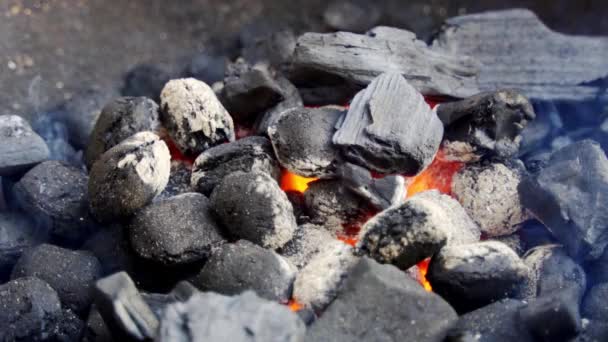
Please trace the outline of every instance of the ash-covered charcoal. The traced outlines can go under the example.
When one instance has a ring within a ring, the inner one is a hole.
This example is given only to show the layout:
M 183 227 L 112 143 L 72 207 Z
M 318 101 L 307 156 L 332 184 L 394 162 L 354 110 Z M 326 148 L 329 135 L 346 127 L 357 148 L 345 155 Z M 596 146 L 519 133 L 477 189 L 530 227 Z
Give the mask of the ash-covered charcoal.
M 73 251 L 47 244 L 43 244 L 24 252 L 14 267 L 11 278 L 15 279 L 23 277 L 36 277 L 48 283 L 56 291 L 63 305 L 73 310 L 80 315 L 84 315 L 88 310 L 92 300 L 92 290 L 95 280 L 101 276 L 101 265 L 95 256 L 88 252 L 80 251 Z
M 50 155 L 49 149 L 43 139 L 33 131 L 29 123 L 19 116 L 15 115 L 0 115 L 0 176 L 11 176 L 27 170 L 37 164 L 48 159 Z
M 326 25 L 335 30 L 346 31 L 360 33 L 364 32 L 372 28 L 376 25 L 382 14 L 378 5 L 374 3 L 360 0 L 336 0 L 331 1 L 323 13 L 323 18 Z
M 323 251 L 335 248 L 343 243 L 335 238 L 335 236 L 323 227 L 312 224 L 305 224 L 299 226 L 295 232 L 294 237 L 280 250 L 280 254 L 290 261 L 294 265 L 299 269 L 301 269 L 308 264 L 310 260 Z
M 352 84 L 362 86 L 369 84 L 375 77 L 386 72 L 397 73 L 409 80 L 414 88 L 426 95 L 445 95 L 455 97 L 467 97 L 479 92 L 476 83 L 477 63 L 464 55 L 455 55 L 441 51 L 432 50 L 424 42 L 417 40 L 414 33 L 404 30 L 386 27 L 376 27 L 364 35 L 342 32 L 324 34 L 316 33 L 306 33 L 298 38 L 291 65 L 290 78 L 297 86 L 306 84 L 329 85 Z
M 158 342 L 187 341 L 199 342 L 206 341 L 259 342 L 296 342 L 303 341 L 306 329 L 304 324 L 297 315 L 289 310 L 286 306 L 260 298 L 253 291 L 247 291 L 239 295 L 230 297 L 210 292 L 195 295 L 184 303 L 176 303 L 168 306 L 162 318 L 157 339 Z
M 230 141 L 234 141 L 235 137 L 234 128 L 232 119 L 220 102 L 211 88 L 203 82 L 192 78 L 171 80 L 167 83 L 161 93 L 161 121 L 182 153 L 196 155 L 211 147 Z
M 197 275 L 190 280 L 194 285 L 203 291 L 210 291 L 228 295 L 235 295 L 247 290 L 254 290 L 260 297 L 285 303 L 291 298 L 292 285 L 296 275 L 296 268 L 288 261 L 273 251 L 263 248 L 245 240 L 240 240 L 233 244 L 225 244 L 214 252 Z
M 170 176 L 168 182 L 165 188 L 154 200 L 157 201 L 167 199 L 171 197 L 190 192 L 195 191 L 191 185 L 191 166 L 186 162 L 178 160 L 171 160 Z
M 278 159 L 282 166 L 294 173 L 307 177 L 326 177 L 335 175 L 338 164 L 340 160 L 339 152 L 332 142 L 332 138 L 335 132 L 335 127 L 344 112 L 330 108 L 311 109 L 305 108 L 294 108 L 283 113 L 267 130 Z
M 86 165 L 90 169 L 94 162 L 98 159 L 100 155 L 134 134 L 144 131 L 156 131 L 159 124 L 158 104 L 146 97 L 120 97 L 110 102 L 103 108 L 91 133 L 85 156 Z
M 369 170 L 363 167 L 349 163 L 342 163 L 338 169 L 339 177 L 343 180 L 345 185 L 354 192 L 364 198 L 375 207 L 380 210 L 400 204 L 405 200 L 407 191 L 405 184 L 405 177 L 398 175 L 391 175 L 380 178 L 374 178 Z
M 527 123 L 535 118 L 535 113 L 531 104 L 525 97 L 513 90 L 500 90 L 500 91 L 481 93 L 456 102 L 447 102 L 438 106 L 436 113 L 445 126 L 444 139 L 470 144 L 476 154 L 483 155 L 488 152 L 503 158 L 509 158 L 517 153 L 521 142 L 521 134 Z
M 229 62 L 228 58 L 226 56 L 204 53 L 199 53 L 192 58 L 187 68 L 187 74 L 188 76 L 202 81 L 208 84 L 213 84 L 217 82 L 220 82 L 224 79 L 226 68 Z
M 549 100 L 589 100 L 607 96 L 606 92 L 596 80 L 604 78 L 608 75 L 608 61 L 605 57 L 605 53 L 608 49 L 608 39 L 600 37 L 571 36 L 552 31 L 544 25 L 534 13 L 527 9 L 513 9 L 460 16 L 449 19 L 433 43 L 433 52 L 471 56 L 480 62 L 478 82 L 481 91 L 492 91 L 503 88 L 512 88 L 521 90 L 525 96 L 536 99 Z
M 475 242 L 479 240 L 480 233 L 478 228 L 455 200 L 436 191 L 426 191 L 408 199 L 403 205 L 391 207 L 378 214 L 365 224 L 360 233 L 360 238 L 357 246 L 360 252 L 369 256 L 382 263 L 391 263 L 402 269 L 407 269 L 438 252 L 445 245 L 457 245 Z
M 452 180 L 452 193 L 461 204 L 469 215 L 479 226 L 482 232 L 490 237 L 506 235 L 513 233 L 519 228 L 519 224 L 529 218 L 525 210 L 519 195 L 518 187 L 523 179 L 521 172 L 502 163 L 490 163 L 488 164 L 477 164 L 467 165 L 455 174 Z
M 120 272 L 99 280 L 95 286 L 95 305 L 109 329 L 114 339 L 120 341 L 129 341 L 133 340 L 138 341 L 150 340 L 155 337 L 159 324 L 158 320 L 153 312 L 144 300 L 130 277 L 124 272 Z
M 275 158 L 271 143 L 268 139 L 264 137 L 253 136 L 240 139 L 237 141 L 213 147 L 200 154 L 195 161 L 192 171 L 191 183 L 193 188 L 197 191 L 209 196 L 215 187 L 229 174 L 236 171 L 251 172 L 263 172 L 267 173 L 277 181 L 280 176 L 280 171 L 278 163 Z
M 460 312 L 466 312 L 501 299 L 517 295 L 524 283 L 528 279 L 530 270 L 514 251 L 507 246 L 497 241 L 488 241 L 476 243 L 447 246 L 434 255 L 429 266 L 427 277 L 433 287 L 433 291 L 442 296 Z
M 51 235 L 58 243 L 70 245 L 80 243 L 90 234 L 94 227 L 94 223 L 89 214 L 89 203 L 87 189 L 88 177 L 83 171 L 56 161 L 48 161 L 37 165 L 23 176 L 13 189 L 20 207 L 40 221 L 41 226 L 47 224 Z
M 162 88 L 171 78 L 171 74 L 166 70 L 156 65 L 148 64 L 138 64 L 126 73 L 124 80 L 124 84 L 121 92 L 123 96 L 134 97 L 147 97 L 158 101 Z
M 90 203 L 90 211 L 97 220 L 105 222 L 119 220 L 129 216 L 152 201 L 154 197 L 161 193 L 167 184 L 170 173 L 170 154 L 166 144 L 156 135 L 150 132 L 140 132 L 123 141 L 106 152 L 98 159 L 90 170 L 88 188 Z
M 606 321 L 608 318 L 608 306 L 605 304 L 608 303 L 608 283 L 599 283 L 590 288 L 586 295 L 582 305 L 582 312 L 585 318 L 592 319 L 602 320 Z
M 310 223 L 310 217 L 307 211 L 304 194 L 298 191 L 292 190 L 287 190 L 285 192 L 289 201 L 292 205 L 297 224 L 301 225 Z
M 512 249 L 518 256 L 522 257 L 526 251 L 525 248 L 524 242 L 518 233 L 518 232 L 512 234 L 494 237 L 489 240 L 497 241 L 503 243 Z
M 336 298 L 338 290 L 346 277 L 359 259 L 353 253 L 353 247 L 340 242 L 339 244 L 333 244 L 314 255 L 305 267 L 297 274 L 293 290 L 293 296 L 297 302 L 318 312 L 321 311 Z
M 224 241 L 220 234 L 218 225 L 210 212 L 207 198 L 199 193 L 185 193 L 149 205 L 137 212 L 131 221 L 128 228 L 131 245 L 136 254 L 142 258 L 168 266 L 183 264 L 204 260 L 208 257 L 213 247 L 220 244 Z
M 441 297 L 425 290 L 415 281 L 393 266 L 389 265 L 381 265 L 370 259 L 364 258 L 355 265 L 347 277 L 336 298 L 317 321 L 309 328 L 307 338 L 312 341 L 353 341 L 357 340 L 372 341 L 442 341 L 448 329 L 457 319 L 456 313 Z
M 46 282 L 34 277 L 25 277 L 0 285 L 0 319 L 0 341 L 45 341 L 53 337 L 57 322 L 62 319 L 61 304 L 56 292 Z
M 558 150 L 552 154 L 546 167 L 539 171 L 537 176 L 523 179 L 519 187 L 520 197 L 524 206 L 532 212 L 534 216 L 544 223 L 553 234 L 566 248 L 571 256 L 576 259 L 594 260 L 600 257 L 608 244 L 608 211 L 606 207 L 608 203 L 603 199 L 608 197 L 608 179 L 605 175 L 608 171 L 608 159 L 598 144 L 589 140 L 583 140 Z
M 572 288 L 562 289 L 529 301 L 527 305 L 520 310 L 520 319 L 530 332 L 536 337 L 537 341 L 567 341 L 576 336 L 581 329 L 581 318 L 579 308 L 578 291 Z
M 0 212 L 0 237 L 2 237 L 0 244 L 0 282 L 4 282 L 8 277 L 14 265 L 25 250 L 45 241 L 46 240 L 47 232 L 34 224 L 25 214 L 17 212 Z
M 374 79 L 367 88 L 358 93 L 353 100 L 348 111 L 333 138 L 334 143 L 350 161 L 382 174 L 400 174 L 415 175 L 431 163 L 440 145 L 443 133 L 443 125 L 419 92 L 407 82 L 400 73 L 385 73 Z
M 237 171 L 226 176 L 219 185 L 215 187 L 210 199 L 211 208 L 217 215 L 227 232 L 234 237 L 248 240 L 266 248 L 276 249 L 281 247 L 292 238 L 297 227 L 292 206 L 287 197 L 273 178 L 265 172 L 246 172 Z

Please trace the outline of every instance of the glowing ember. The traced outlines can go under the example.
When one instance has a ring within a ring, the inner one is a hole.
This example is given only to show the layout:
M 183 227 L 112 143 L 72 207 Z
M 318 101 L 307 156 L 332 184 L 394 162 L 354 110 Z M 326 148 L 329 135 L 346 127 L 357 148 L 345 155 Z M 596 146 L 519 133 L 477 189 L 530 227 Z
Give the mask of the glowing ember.
M 169 150 L 171 157 L 172 160 L 176 161 L 180 161 L 185 163 L 189 166 L 192 166 L 196 158 L 197 157 L 182 154 L 182 153 L 173 141 L 168 135 L 163 135 L 162 138 L 165 142 Z
M 290 299 L 287 304 L 287 305 L 291 311 L 296 312 L 302 309 L 303 309 L 303 305 L 298 302 L 294 299 Z
M 432 291 L 432 287 L 430 283 L 427 279 L 426 276 L 428 271 L 428 267 L 430 262 L 430 258 L 428 258 L 417 264 L 419 271 L 419 282 L 423 285 L 424 289 L 430 292 Z
M 300 176 L 292 173 L 285 169 L 284 168 L 281 175 L 280 186 L 283 191 L 293 191 L 301 193 L 304 193 L 307 188 L 308 188 L 308 184 L 318 179 L 319 178 L 309 178 Z
M 407 183 L 408 197 L 410 197 L 420 192 L 428 190 L 435 189 L 444 194 L 451 195 L 451 186 L 453 175 L 462 168 L 464 164 L 459 162 L 445 160 L 443 157 L 443 152 L 440 150 L 431 164 L 424 171 L 417 175 L 408 179 Z

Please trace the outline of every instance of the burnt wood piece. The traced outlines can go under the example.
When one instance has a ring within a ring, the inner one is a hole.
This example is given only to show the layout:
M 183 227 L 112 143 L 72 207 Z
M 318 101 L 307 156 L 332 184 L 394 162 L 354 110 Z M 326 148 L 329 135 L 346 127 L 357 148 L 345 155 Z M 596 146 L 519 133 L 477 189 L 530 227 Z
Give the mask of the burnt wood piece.
M 608 92 L 592 82 L 608 77 L 608 37 L 571 36 L 555 32 L 546 27 L 532 11 L 525 9 L 513 9 L 460 16 L 448 19 L 439 35 L 432 44 L 434 51 L 470 56 L 480 62 L 478 82 L 481 91 L 509 88 L 519 89 L 526 96 L 533 99 L 554 100 L 589 100 L 597 97 L 608 98 Z
M 338 129 L 333 138 L 333 142 L 351 162 L 383 174 L 400 174 L 415 175 L 431 163 L 439 147 L 443 134 L 443 125 L 419 92 L 410 85 L 399 73 L 384 73 L 373 80 L 368 87 L 357 94 L 353 100 L 347 113 L 338 125 Z
M 43 139 L 37 134 L 32 129 L 28 122 L 19 116 L 15 115 L 0 115 L 0 176 L 11 176 L 25 171 L 37 164 L 48 159 L 50 154 L 49 149 Z
M 292 239 L 280 250 L 280 254 L 292 263 L 299 269 L 301 269 L 305 266 L 318 254 L 328 249 L 334 248 L 342 242 L 334 238 L 336 237 L 323 227 L 311 224 L 303 224 L 298 227 Z
M 385 72 L 401 74 L 412 86 L 425 95 L 445 95 L 460 98 L 470 96 L 478 92 L 476 81 L 477 63 L 466 56 L 447 53 L 430 49 L 424 42 L 417 40 L 414 33 L 404 30 L 387 27 L 377 27 L 365 34 L 359 34 L 340 32 L 324 34 L 316 33 L 305 33 L 298 38 L 291 65 L 290 79 L 298 86 L 315 83 L 319 86 L 328 85 L 334 86 L 346 83 L 365 87 L 376 77 Z
M 395 205 L 401 204 L 405 199 L 407 191 L 404 177 L 399 175 L 391 175 L 380 178 L 374 178 L 369 170 L 363 167 L 349 163 L 342 163 L 338 169 L 339 176 L 343 181 L 345 185 L 355 193 L 364 198 L 371 204 L 379 210 L 383 210 Z

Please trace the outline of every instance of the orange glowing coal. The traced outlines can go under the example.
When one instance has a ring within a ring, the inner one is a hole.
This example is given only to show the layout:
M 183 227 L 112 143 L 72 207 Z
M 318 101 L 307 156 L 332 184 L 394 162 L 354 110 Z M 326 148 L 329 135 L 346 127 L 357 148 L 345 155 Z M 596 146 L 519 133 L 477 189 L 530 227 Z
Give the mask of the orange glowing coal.
M 319 178 L 309 178 L 297 175 L 288 171 L 289 170 L 283 169 L 281 175 L 280 186 L 282 190 L 286 192 L 289 191 L 293 191 L 301 193 L 304 193 L 307 188 L 308 188 L 308 184 L 318 179 Z
M 291 311 L 296 312 L 302 309 L 303 309 L 303 305 L 292 298 L 288 301 L 287 305 Z
M 413 177 L 410 177 L 407 182 L 407 196 L 410 197 L 420 192 L 435 189 L 446 195 L 451 195 L 451 185 L 454 174 L 460 170 L 465 165 L 461 162 L 451 161 L 445 159 L 442 150 L 439 150 L 433 162 L 423 171 L 419 174 Z
M 419 275 L 419 281 L 426 291 L 432 292 L 432 287 L 430 283 L 427 279 L 426 276 L 427 274 L 430 261 L 430 257 L 417 264 L 418 265 Z

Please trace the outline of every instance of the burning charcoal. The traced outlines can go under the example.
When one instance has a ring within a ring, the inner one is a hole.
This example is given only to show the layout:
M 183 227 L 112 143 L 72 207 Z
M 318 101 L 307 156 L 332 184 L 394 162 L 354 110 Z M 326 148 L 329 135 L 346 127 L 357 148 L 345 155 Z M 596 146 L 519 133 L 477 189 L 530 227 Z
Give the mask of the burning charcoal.
M 454 54 L 470 56 L 480 61 L 478 83 L 482 91 L 491 91 L 505 87 L 520 89 L 524 95 L 531 98 L 549 100 L 575 100 L 594 99 L 606 92 L 591 82 L 606 77 L 608 68 L 608 59 L 604 58 L 608 47 L 608 40 L 602 37 L 595 38 L 571 36 L 552 31 L 544 25 L 532 11 L 525 9 L 513 9 L 460 16 L 447 20 L 440 33 L 433 43 L 433 50 L 440 53 L 449 52 Z
M 213 246 L 219 244 L 223 241 L 217 225 L 208 208 L 208 201 L 206 197 L 197 193 L 186 193 L 161 201 L 146 206 L 135 215 L 129 226 L 130 242 L 136 254 L 145 259 L 167 265 L 184 264 L 206 259 L 209 255 Z
M 281 247 L 292 238 L 296 228 L 296 223 L 292 207 L 287 197 L 272 177 L 265 173 L 255 172 L 246 173 L 238 171 L 230 174 L 214 189 L 210 199 L 211 208 L 218 216 L 227 231 L 236 238 L 246 239 L 266 248 L 276 249 Z
M 342 115 L 341 111 L 333 109 L 317 109 L 295 108 L 282 114 L 268 130 L 269 136 L 279 161 L 281 165 L 296 174 L 307 177 L 318 177 L 334 175 L 339 161 L 339 153 L 332 142 L 336 124 Z
M 254 136 L 241 139 L 237 141 L 213 147 L 200 154 L 193 166 L 191 182 L 195 190 L 209 196 L 213 190 L 226 176 L 235 171 L 252 172 L 266 172 L 273 178 L 278 180 L 280 175 L 279 165 L 275 158 L 270 142 L 267 138 L 261 137 Z
M 450 302 L 458 311 L 465 312 L 488 304 L 497 300 L 515 295 L 529 276 L 529 270 L 516 253 L 507 246 L 497 241 L 488 241 L 461 245 L 446 246 L 433 256 L 429 268 L 427 277 L 432 285 L 434 291 Z
M 63 304 L 81 315 L 87 312 L 92 301 L 92 289 L 94 281 L 101 275 L 101 266 L 97 258 L 88 252 L 67 250 L 59 247 L 47 244 L 43 244 L 32 249 L 25 251 L 14 267 L 11 278 L 16 279 L 22 277 L 36 277 L 47 282 L 56 291 Z
M 0 176 L 8 176 L 20 173 L 49 158 L 49 150 L 46 144 L 41 137 L 34 132 L 28 122 L 16 115 L 0 115 L 0 149 Z
M 215 341 L 248 342 L 296 342 L 304 340 L 305 330 L 304 324 L 298 317 L 285 306 L 259 298 L 256 294 L 249 290 L 239 295 L 230 297 L 210 292 L 197 294 L 184 303 L 176 303 L 171 305 L 166 309 L 161 322 L 158 339 L 159 342 L 179 341 Z
M 493 237 L 511 234 L 519 228 L 519 224 L 528 218 L 520 199 L 518 188 L 522 178 L 521 174 L 516 170 L 501 163 L 494 163 L 485 165 L 468 165 L 455 174 L 452 183 L 452 192 L 472 219 L 478 224 L 482 232 L 488 236 Z
M 205 83 L 192 78 L 173 80 L 167 83 L 161 93 L 161 119 L 163 124 L 168 130 L 173 140 L 182 153 L 196 155 L 213 146 L 235 139 L 233 123 L 232 119 L 219 101 L 211 88 Z
M 537 341 L 568 341 L 580 331 L 581 327 L 581 319 L 579 309 L 578 293 L 573 288 L 557 291 L 530 301 L 527 306 L 520 310 L 520 319 L 528 329 L 537 339 Z
M 48 161 L 38 165 L 25 174 L 14 187 L 14 191 L 20 206 L 29 213 L 33 214 L 44 223 L 48 224 L 52 236 L 60 241 L 69 244 L 77 244 L 87 237 L 93 227 L 93 223 L 88 211 L 87 176 L 83 171 L 56 161 Z
M 457 320 L 457 315 L 451 307 L 437 295 L 426 291 L 415 281 L 393 266 L 378 264 L 369 258 L 363 258 L 351 271 L 340 290 L 337 297 L 329 306 L 322 316 L 309 328 L 307 337 L 311 341 L 353 341 L 357 340 L 370 341 L 442 341 L 449 327 Z
M 226 67 L 230 60 L 224 56 L 210 55 L 206 53 L 202 53 L 194 56 L 189 64 L 187 72 L 188 76 L 202 81 L 208 84 L 213 84 L 221 81 L 224 79 Z
M 86 165 L 90 169 L 94 162 L 105 152 L 136 133 L 144 131 L 155 131 L 158 127 L 159 123 L 158 112 L 158 105 L 153 101 L 145 97 L 121 97 L 112 101 L 105 106 L 97 120 L 91 134 L 88 146 L 86 150 Z
M 339 169 L 339 174 L 349 188 L 354 192 L 361 196 L 378 209 L 381 210 L 403 203 L 407 193 L 404 177 L 397 175 L 392 175 L 379 178 L 373 178 L 371 172 L 365 168 L 349 163 L 343 163 Z
M 155 202 L 156 201 L 167 199 L 171 197 L 190 192 L 194 191 L 190 183 L 191 173 L 191 167 L 185 162 L 178 160 L 172 160 L 171 163 L 170 176 L 167 185 L 163 191 L 155 198 Z
M 525 179 L 520 183 L 519 189 L 524 206 L 530 210 L 539 220 L 543 222 L 560 242 L 567 248 L 568 252 L 573 258 L 591 260 L 599 258 L 608 244 L 608 217 L 606 207 L 607 202 L 603 201 L 604 196 L 608 196 L 608 179 L 604 176 L 608 169 L 608 160 L 599 145 L 589 140 L 585 140 L 570 145 L 554 152 L 551 156 L 547 166 L 540 171 L 535 179 L 531 178 Z
M 56 293 L 46 282 L 34 277 L 25 277 L 0 285 L 0 327 L 0 340 L 5 341 L 45 341 L 53 337 L 55 325 L 62 317 L 61 305 L 58 297 Z
M 414 88 L 426 95 L 446 95 L 456 97 L 465 97 L 477 93 L 476 76 L 477 63 L 469 58 L 455 55 L 441 51 L 433 51 L 423 42 L 416 39 L 415 34 L 405 30 L 386 27 L 377 27 L 364 35 L 342 32 L 325 34 L 315 33 L 307 33 L 299 37 L 293 54 L 290 79 L 297 85 L 315 83 L 319 85 L 333 85 L 344 83 L 365 86 L 382 73 L 389 72 L 397 73 L 411 81 Z
M 10 273 L 14 265 L 25 250 L 44 241 L 47 233 L 42 229 L 38 229 L 24 214 L 13 212 L 0 212 L 0 235 L 1 239 L 0 246 L 0 283 L 3 283 L 5 279 Z
M 422 97 L 399 73 L 387 73 L 379 76 L 365 89 L 358 93 L 353 100 L 347 113 L 333 139 L 334 144 L 338 146 L 349 160 L 376 172 L 387 174 L 396 173 L 415 175 L 429 165 L 437 152 L 442 138 L 443 128 L 441 122 Z
M 295 277 L 296 269 L 285 259 L 274 252 L 263 248 L 245 240 L 240 240 L 236 243 L 224 245 L 211 256 L 199 273 L 190 281 L 197 287 L 203 291 L 211 291 L 228 295 L 235 295 L 249 289 L 254 291 L 263 298 L 276 301 L 287 302 L 291 296 L 292 286 Z
M 281 250 L 281 254 L 299 269 L 301 269 L 308 264 L 310 260 L 323 251 L 335 248 L 343 243 L 338 240 L 336 240 L 334 236 L 328 231 L 322 227 L 311 224 L 305 224 L 298 227 L 293 237 Z
M 457 102 L 449 102 L 439 105 L 436 113 L 445 126 L 445 139 L 470 144 L 477 154 L 482 154 L 486 151 L 490 151 L 499 156 L 505 158 L 511 157 L 518 152 L 521 139 L 520 135 L 527 123 L 535 118 L 534 109 L 528 100 L 520 94 L 511 90 L 501 90 L 501 91 L 481 93 Z
M 147 97 L 158 101 L 163 86 L 171 79 L 171 75 L 166 70 L 154 65 L 144 64 L 140 64 L 129 70 L 125 76 L 124 85 L 121 92 L 123 96 L 136 97 Z
M 354 32 L 364 32 L 372 28 L 377 23 L 381 16 L 381 12 L 376 4 L 364 1 L 342 0 L 335 0 L 330 3 L 323 13 L 324 22 L 333 29 L 338 30 Z
M 591 319 L 606 320 L 608 316 L 608 306 L 605 305 L 608 301 L 608 283 L 601 283 L 592 287 L 587 293 L 584 300 L 582 307 L 583 313 L 585 317 Z
M 431 191 L 418 194 L 399 206 L 391 207 L 375 216 L 364 225 L 361 232 L 358 247 L 361 252 L 370 256 L 382 263 L 391 263 L 402 269 L 407 269 L 437 252 L 445 245 L 457 245 L 479 241 L 480 234 L 478 229 L 457 202 L 448 196 L 435 191 Z
M 83 339 L 82 337 L 82 342 L 111 342 L 113 341 L 111 333 L 105 323 L 101 315 L 94 305 L 91 308 L 89 315 L 87 319 Z
M 311 308 L 316 311 L 321 311 L 331 302 L 335 299 L 339 288 L 351 270 L 357 262 L 358 258 L 354 256 L 352 247 L 342 243 L 340 243 L 324 249 L 311 258 L 310 262 L 297 274 L 294 286 L 294 292 L 293 296 L 297 302 Z
M 131 215 L 136 211 L 151 202 L 154 197 L 162 192 L 168 182 L 170 171 L 170 155 L 166 144 L 156 135 L 150 132 L 142 132 L 134 135 L 104 153 L 94 164 L 90 171 L 90 177 L 88 186 L 91 212 L 98 221 L 108 221 L 117 220 Z

